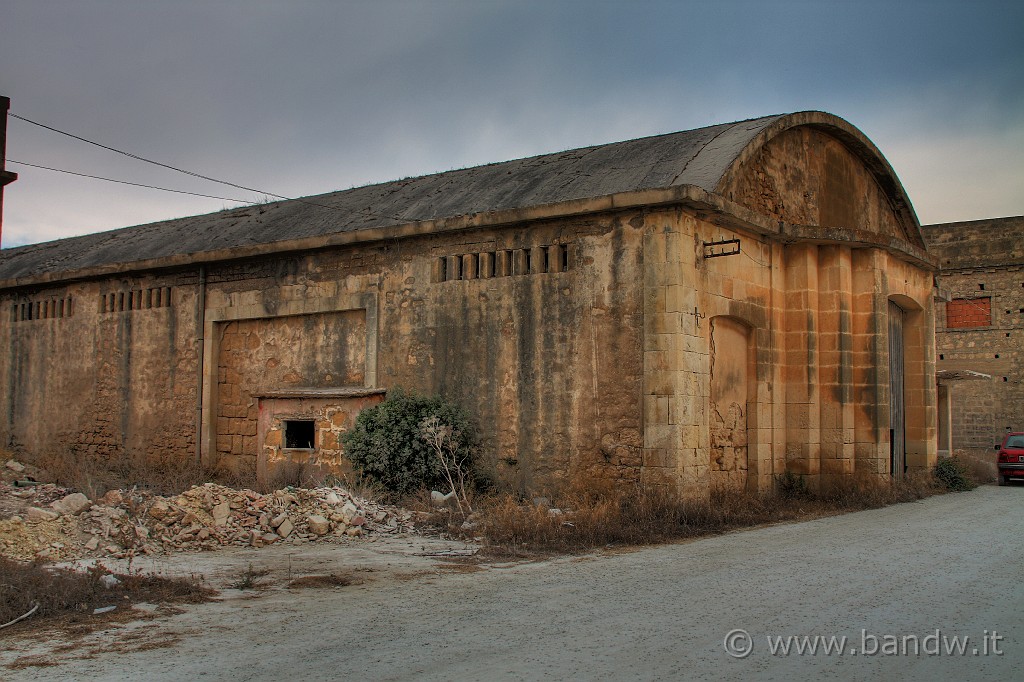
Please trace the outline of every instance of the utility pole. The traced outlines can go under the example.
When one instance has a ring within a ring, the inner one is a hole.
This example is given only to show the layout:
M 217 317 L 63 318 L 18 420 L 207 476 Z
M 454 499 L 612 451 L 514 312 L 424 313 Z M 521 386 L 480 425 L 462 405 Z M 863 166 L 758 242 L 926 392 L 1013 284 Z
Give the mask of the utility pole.
M 10 106 L 10 99 L 4 96 L 0 96 L 0 241 L 2 241 L 3 207 L 3 199 L 4 187 L 17 179 L 17 174 L 6 170 L 6 133 L 8 113 Z

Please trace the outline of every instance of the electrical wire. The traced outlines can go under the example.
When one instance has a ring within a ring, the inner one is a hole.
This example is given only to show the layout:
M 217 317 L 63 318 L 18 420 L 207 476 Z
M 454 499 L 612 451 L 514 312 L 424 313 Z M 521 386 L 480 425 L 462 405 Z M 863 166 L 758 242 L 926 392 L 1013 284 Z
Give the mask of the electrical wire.
M 294 198 L 245 186 L 222 180 L 153 160 L 100 143 L 88 139 L 18 115 L 13 113 L 8 113 L 9 117 L 28 123 L 65 136 L 133 159 L 185 174 L 190 176 L 271 197 L 282 200 L 297 202 L 331 210 L 343 210 L 333 206 L 326 205 L 300 198 Z M 384 218 L 404 222 L 409 219 L 398 216 L 380 214 L 366 208 L 361 211 L 371 217 Z
M 172 170 L 202 179 L 244 190 L 273 197 L 279 199 L 288 200 L 292 198 L 260 190 L 221 180 L 159 162 L 81 137 L 9 112 L 10 117 L 51 131 L 128 157 L 137 160 Z
M 94 179 L 133 186 L 158 190 L 206 198 L 223 200 L 246 204 L 254 204 L 256 202 L 193 192 L 173 189 L 116 179 L 93 175 L 62 169 L 50 167 L 12 159 L 7 159 L 7 162 L 20 165 Z

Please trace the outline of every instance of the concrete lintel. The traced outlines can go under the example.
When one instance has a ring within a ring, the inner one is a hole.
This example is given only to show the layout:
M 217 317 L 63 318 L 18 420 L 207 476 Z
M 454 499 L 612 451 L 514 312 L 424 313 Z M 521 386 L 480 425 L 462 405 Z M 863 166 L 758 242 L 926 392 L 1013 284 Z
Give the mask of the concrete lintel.
M 299 388 L 277 389 L 258 389 L 252 392 L 253 398 L 270 398 L 279 399 L 302 398 L 355 398 L 385 394 L 387 389 L 383 388 L 349 387 L 339 387 L 335 388 Z
M 880 248 L 902 260 L 932 272 L 937 272 L 939 268 L 937 259 L 923 250 L 903 240 L 868 231 L 849 228 L 826 227 L 811 225 L 800 225 L 785 223 L 781 225 L 780 236 L 783 242 L 791 242 L 846 245 L 854 247 Z

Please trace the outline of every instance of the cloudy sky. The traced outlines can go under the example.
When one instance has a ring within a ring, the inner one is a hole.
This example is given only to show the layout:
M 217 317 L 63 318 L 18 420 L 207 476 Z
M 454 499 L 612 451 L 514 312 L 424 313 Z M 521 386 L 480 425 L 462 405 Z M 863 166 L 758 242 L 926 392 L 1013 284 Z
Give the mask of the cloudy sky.
M 134 154 L 264 192 L 293 197 L 547 152 L 804 109 L 823 109 L 849 120 L 877 144 L 902 179 L 923 224 L 1024 214 L 1024 2 L 1013 1 L 869 0 L 832 1 L 488 0 L 4 0 L 0 6 L 0 93 L 13 99 L 11 113 Z M 8 125 L 7 159 L 225 198 L 207 199 L 103 182 L 10 163 L 21 178 L 6 189 L 2 240 L 5 247 L 233 207 L 265 196 L 145 164 L 12 118 Z

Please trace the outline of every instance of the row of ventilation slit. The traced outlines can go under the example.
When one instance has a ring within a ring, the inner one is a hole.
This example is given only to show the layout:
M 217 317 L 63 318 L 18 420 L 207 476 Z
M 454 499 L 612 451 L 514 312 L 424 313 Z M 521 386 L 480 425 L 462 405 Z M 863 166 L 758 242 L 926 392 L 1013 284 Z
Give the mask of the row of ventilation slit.
M 72 298 L 69 296 L 61 298 L 44 300 L 40 301 L 15 303 L 13 307 L 13 318 L 15 322 L 45 319 L 52 319 L 70 317 L 73 311 Z
M 105 313 L 169 307 L 171 303 L 171 287 L 158 287 L 105 294 L 101 298 L 101 312 Z
M 556 244 L 548 246 L 539 246 L 519 249 L 490 251 L 468 254 L 441 256 L 435 261 L 434 279 L 437 282 L 483 279 L 518 275 L 565 272 L 571 268 L 570 244 Z

